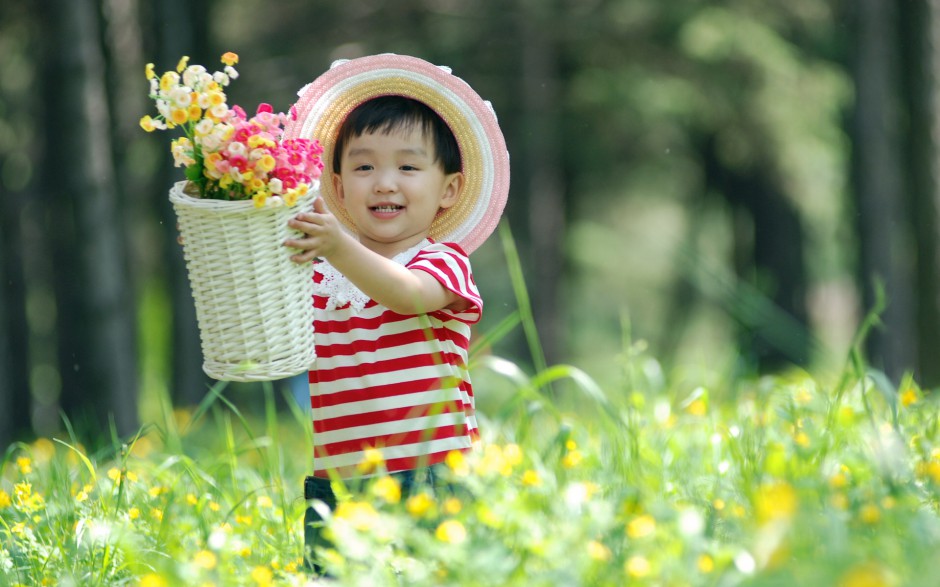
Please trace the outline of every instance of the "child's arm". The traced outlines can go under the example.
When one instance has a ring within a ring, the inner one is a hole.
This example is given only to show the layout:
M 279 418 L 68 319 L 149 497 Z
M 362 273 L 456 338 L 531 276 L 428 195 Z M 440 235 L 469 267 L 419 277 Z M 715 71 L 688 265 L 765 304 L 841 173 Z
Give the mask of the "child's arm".
M 445 308 L 459 310 L 464 308 L 466 301 L 445 287 L 425 271 L 411 270 L 368 249 L 341 228 L 338 220 L 328 212 L 321 198 L 314 201 L 314 213 L 302 213 L 288 222 L 291 227 L 306 234 L 307 238 L 287 240 L 284 245 L 305 251 L 290 257 L 297 263 L 311 262 L 314 258 L 323 257 L 363 292 L 378 303 L 399 314 L 417 314 L 433 312 Z

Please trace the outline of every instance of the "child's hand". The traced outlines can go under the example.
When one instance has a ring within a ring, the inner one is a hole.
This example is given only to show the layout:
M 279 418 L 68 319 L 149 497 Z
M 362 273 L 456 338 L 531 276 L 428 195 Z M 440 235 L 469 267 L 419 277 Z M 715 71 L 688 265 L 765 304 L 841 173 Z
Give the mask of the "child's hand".
M 303 252 L 291 256 L 291 260 L 298 264 L 310 262 L 319 257 L 329 258 L 341 245 L 345 238 L 350 238 L 343 230 L 335 216 L 330 213 L 321 197 L 317 197 L 313 205 L 313 212 L 304 212 L 289 220 L 288 226 L 307 235 L 301 238 L 289 239 L 284 242 L 285 246 L 299 249 Z

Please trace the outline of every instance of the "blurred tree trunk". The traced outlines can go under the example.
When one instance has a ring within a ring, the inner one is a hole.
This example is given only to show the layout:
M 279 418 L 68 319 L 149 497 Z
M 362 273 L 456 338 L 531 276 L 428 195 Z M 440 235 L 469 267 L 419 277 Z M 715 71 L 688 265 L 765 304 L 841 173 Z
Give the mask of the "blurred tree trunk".
M 564 264 L 566 179 L 562 147 L 559 49 L 557 45 L 557 3 L 549 0 L 521 0 L 520 17 L 522 125 L 520 130 L 524 139 L 520 166 L 514 168 L 515 173 L 521 172 L 521 191 L 526 205 L 519 207 L 528 214 L 527 239 L 529 245 L 526 258 L 530 270 L 529 287 L 535 320 L 539 330 L 542 347 L 549 365 L 558 361 L 564 355 L 565 315 L 561 301 L 561 278 Z
M 870 363 L 896 381 L 915 361 L 914 296 L 916 292 L 911 255 L 910 226 L 902 179 L 901 144 L 899 130 L 902 126 L 898 89 L 900 79 L 893 73 L 899 71 L 896 3 L 883 0 L 859 0 L 853 4 L 854 47 L 851 68 L 856 87 L 855 111 L 852 121 L 854 190 L 857 200 L 857 216 L 860 241 L 860 275 L 865 308 L 873 306 L 873 280 L 880 280 L 884 285 L 888 305 L 882 316 L 883 327 L 872 332 L 867 345 Z
M 733 169 L 721 161 L 716 151 L 715 141 L 711 137 L 702 148 L 706 185 L 723 195 L 733 210 L 734 266 L 739 279 L 754 287 L 754 292 L 740 288 L 729 310 L 737 322 L 740 352 L 757 372 L 775 371 L 791 364 L 808 365 L 811 342 L 807 325 L 806 290 L 806 272 L 804 258 L 804 233 L 801 219 L 795 207 L 780 190 L 781 183 L 771 176 L 772 162 L 765 161 L 742 169 Z M 761 295 L 772 301 L 772 305 L 764 304 Z
M 24 437 L 31 431 L 29 371 L 29 330 L 26 317 L 26 292 L 24 264 L 24 211 L 27 207 L 36 210 L 35 173 L 30 163 L 38 147 L 35 138 L 19 137 L 0 148 L 0 169 L 16 169 L 16 174 L 0 173 L 0 451 L 12 440 Z M 0 71 L 9 71 L 8 67 L 14 63 L 34 74 L 36 39 L 31 35 L 20 35 L 18 43 L 9 39 L 14 31 L 33 30 L 34 20 L 24 5 L 0 4 L 0 37 L 6 36 L 5 50 L 0 55 Z M 0 123 L 8 129 L 33 128 L 37 109 L 33 106 L 35 98 L 29 87 L 11 88 L 11 84 L 2 83 L 0 87 L 0 102 L 3 106 Z
M 940 273 L 940 186 L 938 182 L 938 151 L 935 138 L 940 130 L 940 107 L 937 103 L 937 81 L 940 75 L 940 5 L 928 0 L 909 0 L 898 3 L 899 12 L 902 86 L 904 105 L 908 116 L 905 130 L 908 136 L 903 153 L 905 189 L 912 203 L 912 221 L 916 245 L 914 253 L 917 284 L 916 299 L 917 356 L 909 359 L 917 361 L 916 376 L 921 385 L 932 388 L 940 385 Z
M 0 225 L 0 450 L 7 446 L 15 437 L 13 414 L 12 408 L 16 395 L 16 391 L 10 383 L 10 373 L 12 369 L 11 357 L 9 351 L 9 343 L 12 338 L 9 328 L 9 321 L 6 314 L 9 307 L 6 294 L 8 281 L 5 270 L 4 231 Z
M 49 219 L 45 236 L 52 239 L 55 269 L 55 285 L 59 323 L 59 367 L 62 384 L 62 408 L 83 435 L 101 440 L 113 421 L 119 435 L 127 435 L 138 429 L 136 349 L 134 333 L 134 312 L 127 273 L 123 227 L 121 220 L 109 132 L 110 126 L 98 8 L 94 0 L 45 0 L 41 14 L 48 44 L 42 77 L 46 118 L 45 192 L 50 196 Z
M 170 394 L 177 405 L 195 405 L 202 399 L 212 382 L 201 369 L 203 360 L 194 304 L 181 248 L 177 242 L 176 218 L 168 198 L 168 191 L 172 183 L 183 178 L 182 169 L 174 168 L 169 157 L 169 146 L 166 142 L 163 165 L 157 193 L 153 194 L 159 203 L 158 208 L 164 231 L 162 243 L 165 248 L 165 258 L 172 314 L 171 359 L 172 372 Z M 219 57 L 209 58 L 209 0 L 163 0 L 153 6 L 153 17 L 157 26 L 157 71 L 162 72 L 174 67 L 183 55 L 191 56 L 191 62 L 211 67 Z
M 30 359 L 28 352 L 30 345 L 30 333 L 26 311 L 26 295 L 21 226 L 23 200 L 35 194 L 28 191 L 13 194 L 6 192 L 0 204 L 0 449 L 13 440 L 24 436 L 30 432 L 31 424 L 30 409 L 31 405 L 29 377 Z

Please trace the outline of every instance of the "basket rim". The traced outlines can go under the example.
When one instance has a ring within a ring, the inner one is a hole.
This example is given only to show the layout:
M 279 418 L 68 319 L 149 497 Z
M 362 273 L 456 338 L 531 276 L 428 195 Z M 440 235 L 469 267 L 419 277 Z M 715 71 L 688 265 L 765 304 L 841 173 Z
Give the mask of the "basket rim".
M 249 199 L 243 200 L 231 200 L 205 199 L 188 195 L 183 191 L 189 180 L 181 180 L 174 183 L 169 192 L 169 200 L 175 204 L 181 204 L 196 208 L 235 211 L 258 210 L 259 212 L 270 211 L 275 208 L 255 206 L 253 201 Z M 319 186 L 317 182 L 305 195 L 298 199 L 298 203 L 316 198 L 319 193 Z M 296 209 L 297 205 L 283 208 Z

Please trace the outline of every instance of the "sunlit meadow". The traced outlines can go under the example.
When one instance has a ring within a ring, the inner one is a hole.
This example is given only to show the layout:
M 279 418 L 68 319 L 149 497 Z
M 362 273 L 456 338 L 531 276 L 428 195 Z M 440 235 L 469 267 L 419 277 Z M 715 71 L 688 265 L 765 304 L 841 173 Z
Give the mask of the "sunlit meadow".
M 936 400 L 908 378 L 897 388 L 865 365 L 857 349 L 871 319 L 862 329 L 841 375 L 829 381 L 801 371 L 751 380 L 731 380 L 683 392 L 670 382 L 641 341 L 625 340 L 619 359 L 621 383 L 601 389 L 588 374 L 568 365 L 541 366 L 524 293 L 518 313 L 477 341 L 472 368 L 481 399 L 482 446 L 471 455 L 451 454 L 444 470 L 453 490 L 403 496 L 395 480 L 381 474 L 381 462 L 370 463 L 379 473 L 364 491 L 346 496 L 328 521 L 338 548 L 321 553 L 336 585 L 610 585 L 717 586 L 793 585 L 871 587 L 934 585 L 940 565 L 940 437 Z M 9 446 L 0 463 L 0 585 L 303 585 L 312 581 L 301 566 L 303 500 L 302 485 L 311 440 L 308 421 L 299 409 L 279 414 L 274 388 L 266 386 L 260 415 L 248 416 L 239 408 L 236 393 L 220 383 L 195 410 L 175 410 L 163 399 L 161 418 L 107 450 L 90 454 L 75 437 L 44 439 Z M 486 351 L 494 340 L 517 326 L 529 333 L 536 367 L 533 374 Z

